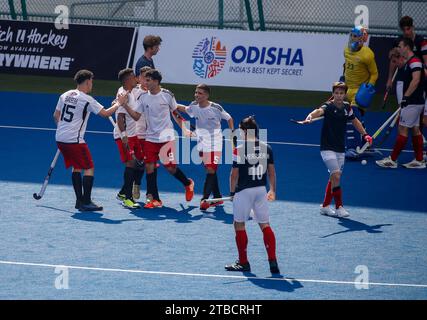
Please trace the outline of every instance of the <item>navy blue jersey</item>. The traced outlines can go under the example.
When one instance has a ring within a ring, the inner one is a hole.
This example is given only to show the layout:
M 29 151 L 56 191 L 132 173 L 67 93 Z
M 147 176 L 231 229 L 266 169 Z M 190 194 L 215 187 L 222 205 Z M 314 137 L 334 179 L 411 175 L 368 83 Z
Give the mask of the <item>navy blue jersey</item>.
M 345 152 L 345 142 L 346 126 L 347 122 L 353 120 L 355 117 L 351 108 L 350 104 L 345 101 L 343 107 L 340 108 L 334 105 L 331 100 L 320 107 L 324 110 L 324 119 L 322 128 L 321 133 L 321 141 L 320 150 L 330 150 L 336 152 L 341 153 Z
M 413 73 L 419 71 L 421 76 L 420 82 L 415 91 L 410 95 L 408 103 L 411 104 L 424 104 L 425 101 L 424 96 L 424 73 L 422 61 L 416 56 L 411 56 L 408 60 L 403 68 L 399 69 L 396 79 L 396 83 L 403 82 L 403 85 L 401 86 L 402 90 L 401 95 L 403 96 L 408 88 L 413 78 Z
M 416 56 L 422 60 L 424 55 L 427 55 L 427 42 L 424 38 L 423 36 L 416 34 L 413 43 L 414 41 L 414 46 L 413 51 Z M 398 47 L 399 42 L 403 39 L 403 36 L 399 36 L 396 40 L 394 44 L 395 47 Z
M 239 168 L 239 174 L 238 181 L 235 192 L 238 192 L 248 188 L 263 186 L 267 185 L 267 166 L 274 163 L 272 148 L 268 144 L 258 141 L 244 141 L 246 142 L 236 148 L 233 153 L 233 163 L 232 168 Z
M 154 65 L 154 63 L 152 59 L 148 59 L 148 58 L 144 56 L 146 55 L 142 55 L 138 60 L 135 67 L 135 75 L 138 76 L 140 75 L 140 69 L 143 67 L 147 66 L 153 69 L 155 68 Z

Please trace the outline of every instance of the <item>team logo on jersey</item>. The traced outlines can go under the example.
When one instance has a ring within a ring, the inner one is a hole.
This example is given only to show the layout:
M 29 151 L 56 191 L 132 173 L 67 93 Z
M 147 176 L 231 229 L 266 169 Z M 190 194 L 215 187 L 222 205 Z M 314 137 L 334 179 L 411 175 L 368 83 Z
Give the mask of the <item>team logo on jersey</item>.
M 221 45 L 220 40 L 215 37 L 206 37 L 197 44 L 193 51 L 192 57 L 193 59 L 193 70 L 196 75 L 203 79 L 215 77 L 224 67 L 226 59 L 226 47 Z

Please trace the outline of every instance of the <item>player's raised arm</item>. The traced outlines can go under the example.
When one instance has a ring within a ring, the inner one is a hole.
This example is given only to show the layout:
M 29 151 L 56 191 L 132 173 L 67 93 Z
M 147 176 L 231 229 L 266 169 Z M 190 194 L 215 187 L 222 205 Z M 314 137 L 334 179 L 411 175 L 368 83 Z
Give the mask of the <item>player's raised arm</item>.
M 308 114 L 306 118 L 303 122 L 306 123 L 310 123 L 314 120 L 312 119 L 318 118 L 324 115 L 324 110 L 321 108 L 319 108 L 312 111 L 312 112 Z
M 127 95 L 119 95 L 118 99 L 117 97 L 117 102 L 113 104 L 114 105 L 107 109 L 102 108 L 98 114 L 98 115 L 103 117 L 106 118 L 110 117 L 113 113 L 114 114 L 121 104 L 126 103 L 128 98 Z

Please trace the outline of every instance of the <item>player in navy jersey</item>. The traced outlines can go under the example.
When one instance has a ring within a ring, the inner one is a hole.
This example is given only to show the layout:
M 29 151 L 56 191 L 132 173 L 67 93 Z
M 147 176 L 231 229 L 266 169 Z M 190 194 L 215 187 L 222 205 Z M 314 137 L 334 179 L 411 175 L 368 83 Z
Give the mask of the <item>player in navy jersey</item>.
M 403 16 L 399 22 L 399 26 L 403 34 L 395 40 L 394 46 L 397 47 L 402 39 L 407 38 L 411 39 L 414 43 L 413 53 L 420 59 L 424 65 L 424 72 L 427 77 L 427 40 L 421 35 L 415 33 L 415 28 L 412 17 L 407 16 Z M 398 66 L 391 61 L 390 63 L 387 84 L 387 88 L 391 88 L 392 84 L 392 77 L 397 67 Z
M 424 75 L 422 62 L 418 57 L 414 55 L 413 49 L 414 45 L 412 40 L 408 38 L 403 38 L 399 43 L 399 48 L 400 54 L 405 58 L 406 63 L 402 69 L 398 74 L 396 85 L 398 98 L 401 107 L 398 131 L 398 135 L 392 152 L 390 156 L 376 162 L 378 166 L 389 168 L 398 168 L 397 159 L 404 147 L 408 139 L 409 128 L 412 132 L 412 142 L 415 155 L 415 159 L 408 163 L 402 165 L 408 168 L 422 169 L 427 167 L 423 158 L 423 140 L 419 126 L 419 119 L 424 109 L 425 100 L 424 95 Z
M 99 211 L 104 209 L 92 202 L 91 195 L 94 179 L 94 164 L 88 147 L 84 140 L 84 136 L 90 113 L 94 113 L 103 117 L 109 117 L 115 112 L 121 103 L 126 103 L 128 98 L 124 95 L 118 95 L 118 102 L 108 109 L 106 109 L 88 94 L 92 91 L 93 83 L 93 72 L 86 70 L 80 70 L 75 74 L 74 79 L 77 84 L 77 88 L 66 92 L 60 96 L 53 116 L 57 125 L 56 136 L 57 145 L 63 156 L 66 168 L 72 167 L 72 182 L 76 197 L 76 201 L 75 208 L 81 211 Z M 81 172 L 84 170 L 84 175 L 82 180 Z
M 209 101 L 210 89 L 206 84 L 198 84 L 195 90 L 195 100 L 188 106 L 178 105 L 179 110 L 186 113 L 191 117 L 196 119 L 196 128 L 195 132 L 197 137 L 197 149 L 206 169 L 206 176 L 203 191 L 203 196 L 200 203 L 200 209 L 204 211 L 211 206 L 216 206 L 222 204 L 222 201 L 214 202 L 210 204 L 202 200 L 208 199 L 212 192 L 214 198 L 221 198 L 222 196 L 220 192 L 217 174 L 218 165 L 221 159 L 222 151 L 222 141 L 223 137 L 221 129 L 221 120 L 227 121 L 230 129 L 234 131 L 234 123 L 232 117 L 224 110 L 222 106 L 216 103 Z
M 153 69 L 155 68 L 154 64 L 153 59 L 152 57 L 158 53 L 160 49 L 160 47 L 162 40 L 159 36 L 149 35 L 148 35 L 144 37 L 143 41 L 144 53 L 138 60 L 135 67 L 135 72 L 136 76 L 140 76 L 140 71 L 142 67 L 147 66 Z
M 239 126 L 242 136 L 243 144 L 234 149 L 233 154 L 233 163 L 230 178 L 230 191 L 233 198 L 233 209 L 235 236 L 239 259 L 234 264 L 226 265 L 225 268 L 228 271 L 250 271 L 250 266 L 247 255 L 247 250 L 248 240 L 245 226 L 245 222 L 249 219 L 251 211 L 253 211 L 255 220 L 259 225 L 263 233 L 263 238 L 268 257 L 269 264 L 271 273 L 275 274 L 280 273 L 277 262 L 276 255 L 276 242 L 275 235 L 269 223 L 268 202 L 276 200 L 276 178 L 273 154 L 271 147 L 265 143 L 258 140 L 258 127 L 254 117 L 247 117 L 241 121 Z M 266 189 L 267 181 L 267 174 L 269 182 L 269 189 L 268 194 Z
M 353 125 L 362 136 L 363 140 L 372 144 L 372 139 L 366 132 L 361 122 L 355 117 L 352 109 L 349 103 L 344 100 L 348 88 L 346 84 L 342 82 L 335 82 L 332 87 L 333 99 L 325 103 L 319 108 L 313 111 L 306 117 L 305 122 L 309 123 L 315 118 L 324 116 L 323 126 L 321 132 L 321 143 L 320 148 L 321 152 L 321 156 L 330 174 L 323 203 L 320 207 L 320 213 L 324 215 L 339 217 L 348 217 L 349 213 L 343 208 L 342 193 L 340 185 L 340 181 L 345 159 L 345 141 L 346 125 L 347 121 L 351 121 Z M 329 206 L 332 201 L 334 197 L 336 210 L 334 210 Z

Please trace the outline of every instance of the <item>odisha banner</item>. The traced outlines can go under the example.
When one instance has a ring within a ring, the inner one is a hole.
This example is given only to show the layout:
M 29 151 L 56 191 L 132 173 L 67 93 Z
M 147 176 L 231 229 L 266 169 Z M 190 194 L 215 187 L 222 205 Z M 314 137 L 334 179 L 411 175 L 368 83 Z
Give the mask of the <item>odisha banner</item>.
M 348 35 L 318 34 L 282 32 L 267 32 L 201 29 L 170 28 L 164 27 L 139 27 L 138 37 L 133 65 L 144 52 L 142 44 L 144 36 L 151 34 L 160 36 L 163 40 L 158 54 L 153 57 L 155 66 L 163 73 L 165 83 L 194 84 L 202 82 L 212 85 L 263 88 L 329 91 L 331 87 L 331 83 L 338 80 L 343 71 L 344 56 L 343 52 L 348 40 Z
M 96 79 L 117 79 L 117 74 L 119 70 L 126 67 L 129 63 L 132 45 L 135 34 L 134 28 L 79 25 L 69 25 L 69 29 L 57 29 L 53 23 L 47 23 L 0 20 L 0 73 L 64 76 L 72 76 L 80 69 L 88 69 L 94 72 Z

